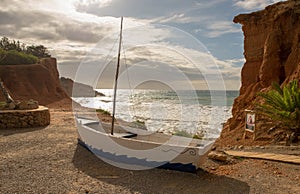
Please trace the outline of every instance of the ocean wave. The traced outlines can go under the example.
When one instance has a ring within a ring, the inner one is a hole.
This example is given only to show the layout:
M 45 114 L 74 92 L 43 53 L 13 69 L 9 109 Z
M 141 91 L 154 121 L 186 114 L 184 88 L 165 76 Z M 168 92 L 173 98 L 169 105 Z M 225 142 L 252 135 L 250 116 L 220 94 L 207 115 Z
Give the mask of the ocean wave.
M 223 124 L 231 115 L 231 106 L 234 98 L 238 93 L 231 92 L 227 93 L 229 98 L 224 101 L 231 103 L 223 105 L 224 99 L 218 103 L 211 104 L 211 97 L 209 91 L 197 91 L 197 103 L 195 103 L 195 96 L 190 97 L 188 92 L 185 92 L 182 98 L 184 98 L 184 102 L 180 101 L 175 92 L 157 91 L 152 90 L 148 91 L 143 90 L 133 93 L 129 90 L 119 90 L 117 98 L 116 117 L 130 122 L 137 120 L 144 121 L 148 129 L 151 130 L 172 132 L 176 130 L 182 129 L 194 132 L 199 131 L 206 131 L 215 130 L 215 128 L 221 128 Z M 91 108 L 99 108 L 112 112 L 112 90 L 99 90 L 99 92 L 104 93 L 106 97 L 84 98 L 74 98 L 74 100 L 84 106 Z M 217 100 L 222 97 L 215 96 Z

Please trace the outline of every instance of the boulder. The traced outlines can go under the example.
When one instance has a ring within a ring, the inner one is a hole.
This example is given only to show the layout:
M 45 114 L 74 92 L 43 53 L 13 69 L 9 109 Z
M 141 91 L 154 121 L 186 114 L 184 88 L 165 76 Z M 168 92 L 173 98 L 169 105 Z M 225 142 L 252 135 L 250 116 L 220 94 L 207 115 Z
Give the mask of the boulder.
M 218 151 L 213 151 L 208 154 L 208 158 L 214 160 L 222 162 L 227 162 L 231 159 L 230 158 L 226 153 Z

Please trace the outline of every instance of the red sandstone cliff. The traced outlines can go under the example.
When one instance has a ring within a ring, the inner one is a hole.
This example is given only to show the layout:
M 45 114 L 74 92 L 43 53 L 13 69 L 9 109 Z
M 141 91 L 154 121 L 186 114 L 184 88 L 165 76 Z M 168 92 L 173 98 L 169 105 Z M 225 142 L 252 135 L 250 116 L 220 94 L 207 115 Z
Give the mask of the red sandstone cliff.
M 222 133 L 223 142 L 231 142 L 237 139 L 240 139 L 243 133 L 245 121 L 244 109 L 253 109 L 254 105 L 253 102 L 256 98 L 257 92 L 269 87 L 274 82 L 284 84 L 293 79 L 300 79 L 300 0 L 290 0 L 285 2 L 281 2 L 267 7 L 264 10 L 248 14 L 240 14 L 234 18 L 234 23 L 240 23 L 245 36 L 244 43 L 244 54 L 246 61 L 242 69 L 241 77 L 242 85 L 240 89 L 240 96 L 235 100 L 232 112 L 234 117 L 228 121 Z
M 67 99 L 71 102 L 70 98 L 62 88 L 60 84 L 59 78 L 59 74 L 57 69 L 56 58 L 47 58 L 41 60 L 39 64 L 25 65 L 0 65 L 0 76 L 12 96 L 16 100 L 27 100 L 31 99 L 38 100 L 39 104 L 46 105 L 59 101 L 63 99 Z M 0 94 L 0 99 L 2 96 Z

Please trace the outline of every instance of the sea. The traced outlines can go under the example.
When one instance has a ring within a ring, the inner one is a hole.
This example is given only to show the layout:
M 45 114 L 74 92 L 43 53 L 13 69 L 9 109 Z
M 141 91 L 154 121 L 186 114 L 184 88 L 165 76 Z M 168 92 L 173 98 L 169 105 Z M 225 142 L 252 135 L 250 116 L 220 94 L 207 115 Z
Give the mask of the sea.
M 218 91 L 200 90 L 192 91 L 182 90 L 178 91 L 156 90 L 147 90 L 137 89 L 133 90 L 123 89 L 117 90 L 116 107 L 116 112 L 115 117 L 129 122 L 143 122 L 146 126 L 147 130 L 152 131 L 160 132 L 168 134 L 172 134 L 184 131 L 190 134 L 195 134 L 209 138 L 217 138 L 219 135 L 223 126 L 227 119 L 231 117 L 231 111 L 234 99 L 239 95 L 239 91 Z M 101 109 L 112 112 L 113 104 L 113 89 L 98 89 L 96 90 L 106 96 L 88 97 L 80 97 L 74 98 L 72 99 L 85 107 Z

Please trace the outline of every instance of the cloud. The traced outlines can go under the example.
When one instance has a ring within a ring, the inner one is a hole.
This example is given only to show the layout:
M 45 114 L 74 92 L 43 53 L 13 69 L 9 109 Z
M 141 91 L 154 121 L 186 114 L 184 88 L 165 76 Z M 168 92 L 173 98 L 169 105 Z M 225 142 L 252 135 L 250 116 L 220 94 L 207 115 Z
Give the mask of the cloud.
M 56 30 L 56 31 L 59 35 L 61 38 L 66 39 L 70 41 L 76 41 L 88 43 L 96 43 L 104 37 L 107 36 L 105 35 L 113 30 L 110 26 L 98 26 L 97 24 L 89 23 L 84 23 L 72 21 L 71 21 L 64 23 L 59 25 L 59 26 Z
M 40 12 L 32 11 L 31 12 L 27 11 L 26 12 L 21 10 L 5 10 L 5 11 L 0 9 L 0 25 L 7 24 L 15 25 L 17 27 L 24 27 L 32 25 L 36 25 L 40 24 L 44 21 L 48 21 L 54 18 L 51 15 Z
M 174 16 L 168 17 L 160 17 L 155 19 L 155 22 L 162 23 L 168 23 L 170 22 L 183 23 L 191 22 L 195 21 L 195 18 L 189 17 L 184 15 L 186 14 L 183 13 L 180 13 L 176 14 L 172 15 Z
M 242 31 L 231 23 L 232 18 L 227 9 L 232 8 L 232 4 L 228 4 L 228 0 L 190 0 L 186 1 L 178 0 L 155 0 L 151 1 L 147 0 L 67 0 L 63 1 L 59 0 L 48 1 L 44 0 L 2 0 L 0 10 L 0 22 L 1 30 L 0 35 L 19 40 L 28 44 L 42 44 L 49 48 L 58 61 L 61 72 L 68 75 L 73 72 L 72 65 L 77 66 L 87 53 L 99 42 L 98 54 L 107 55 L 111 48 L 105 45 L 105 41 L 110 42 L 114 42 L 118 34 L 120 21 L 119 16 L 125 16 L 124 25 L 124 46 L 130 46 L 157 43 L 161 43 L 176 49 L 186 49 L 189 53 L 195 57 L 199 57 L 200 53 L 193 47 L 191 42 L 184 42 L 175 32 L 175 27 L 190 34 L 196 35 L 198 39 L 204 38 L 206 44 L 216 44 L 216 48 L 220 50 L 220 44 L 227 43 L 225 39 L 216 43 L 224 35 L 237 33 Z M 198 76 L 183 58 L 171 57 L 177 53 L 170 50 L 158 50 L 154 51 L 144 51 L 140 53 L 134 52 L 130 52 L 129 62 L 133 63 L 140 61 L 150 56 L 155 61 L 163 61 L 177 66 L 194 80 Z M 226 60 L 228 58 L 240 58 L 227 55 L 226 51 L 221 51 L 218 53 L 225 53 L 223 57 L 216 56 L 214 59 L 219 66 L 222 73 L 228 80 L 237 79 L 241 61 L 237 62 Z M 158 28 L 158 25 L 148 26 L 146 24 L 162 24 L 166 26 L 173 26 L 173 28 Z M 140 27 L 145 24 L 147 27 Z M 131 28 L 130 32 L 125 32 Z M 212 38 L 217 38 L 215 42 Z M 95 55 L 92 57 L 97 57 L 100 55 Z M 238 1 L 234 1 L 239 5 Z
M 213 21 L 213 22 L 206 24 L 208 25 L 204 28 L 205 30 L 205 35 L 210 38 L 214 38 L 219 37 L 225 34 L 240 33 L 241 33 L 241 30 L 235 26 L 233 24 L 231 21 Z M 197 29 L 196 32 L 203 32 L 203 29 Z
M 104 5 L 103 2 L 98 0 L 99 1 L 79 1 L 75 4 L 77 11 L 84 12 L 97 15 L 98 16 L 111 16 L 118 17 L 122 16 L 127 17 L 131 17 L 143 19 L 158 17 L 164 15 L 169 15 L 170 13 L 174 13 L 181 12 L 192 7 L 197 4 L 193 1 L 171 0 L 163 0 L 165 1 L 157 0 L 150 1 L 146 0 L 115 0 L 107 1 Z
M 263 9 L 267 6 L 274 3 L 280 2 L 282 0 L 239 0 L 241 1 L 237 1 L 233 4 L 236 6 L 246 10 L 254 10 Z
M 215 58 L 215 60 L 223 75 L 223 76 L 227 76 L 227 78 L 240 79 L 240 70 L 241 72 L 240 64 L 245 62 L 245 59 L 234 59 L 222 60 Z
M 74 3 L 78 0 L 63 0 L 65 1 L 57 0 L 50 0 L 52 1 L 44 0 L 1 0 L 1 7 L 0 9 L 5 10 L 13 10 L 32 11 L 52 11 L 52 13 L 58 13 L 56 12 L 67 13 L 74 12 L 75 8 Z
M 206 81 L 217 83 L 216 80 L 219 80 L 219 86 L 224 79 L 230 89 L 236 89 L 239 87 L 240 73 L 240 67 L 236 65 L 245 61 L 242 59 L 221 60 L 211 56 L 209 53 L 186 48 L 176 45 L 165 44 L 165 46 L 161 45 L 160 46 L 156 45 L 137 46 L 126 50 L 126 55 L 120 55 L 122 56 L 120 75 L 125 71 L 125 67 L 138 69 L 139 73 L 134 75 L 130 75 L 131 79 L 135 80 L 141 79 L 153 72 L 164 75 L 167 78 L 183 86 L 185 81 L 176 76 L 176 72 L 180 71 L 193 83 L 196 88 L 201 89 L 205 89 L 198 83 Z M 104 72 L 101 77 L 102 86 L 106 82 L 111 86 L 111 78 L 114 74 L 116 60 L 115 58 L 105 65 L 102 59 L 98 59 L 98 64 L 103 66 Z M 126 56 L 126 66 L 124 63 L 124 58 Z
M 91 22 L 83 22 L 75 20 L 63 14 L 53 14 L 45 12 L 33 11 L 19 11 L 13 10 L 1 11 L 0 9 L 0 24 L 2 29 L 0 35 L 3 36 L 7 36 L 18 39 L 25 39 L 28 41 L 40 40 L 51 41 L 59 41 L 57 40 L 66 41 L 88 43 L 95 43 L 102 39 L 107 34 L 112 31 L 113 27 L 109 25 L 100 25 L 99 23 Z
M 76 10 L 80 12 L 86 13 L 93 14 L 98 16 L 129 17 L 140 19 L 148 19 L 152 21 L 158 22 L 161 20 L 162 23 L 171 22 L 177 22 L 181 23 L 186 22 L 196 22 L 195 17 L 200 16 L 197 18 L 200 18 L 202 12 L 208 9 L 213 9 L 219 4 L 220 4 L 225 2 L 229 0 L 190 0 L 186 1 L 178 0 L 151 0 L 153 1 L 145 0 L 78 0 L 75 4 Z

